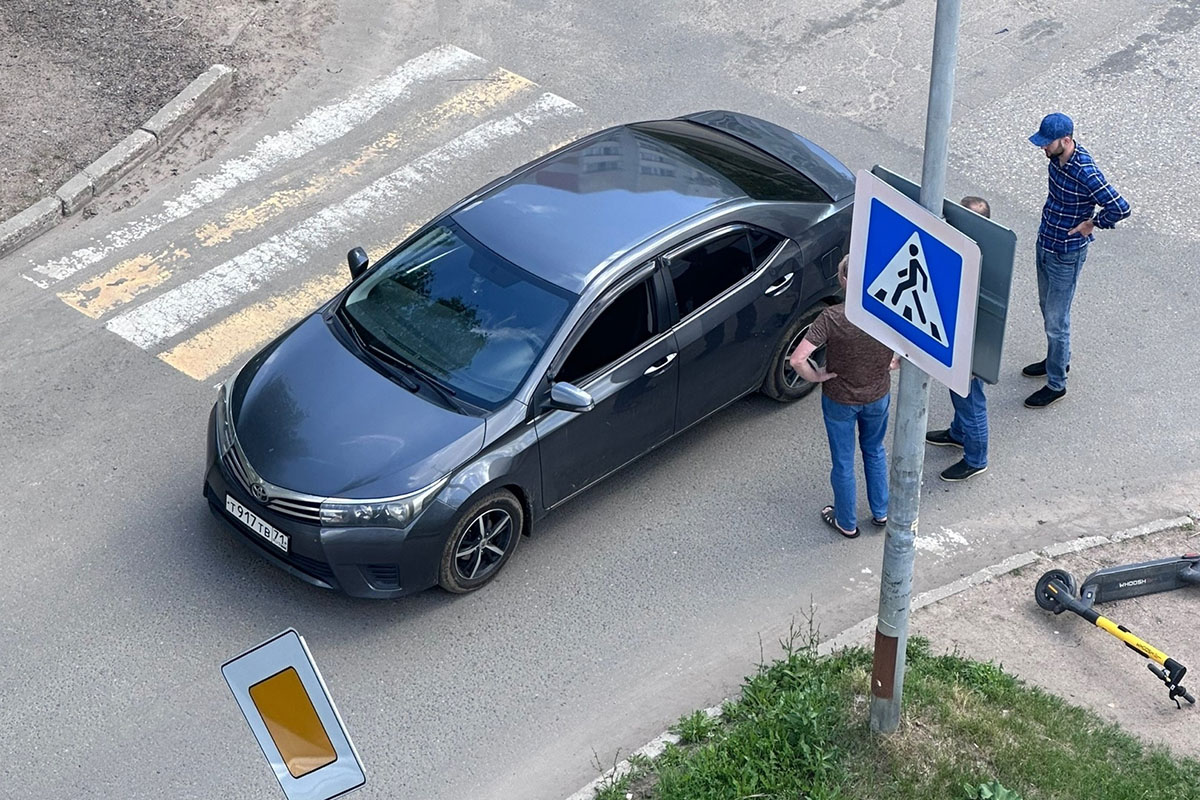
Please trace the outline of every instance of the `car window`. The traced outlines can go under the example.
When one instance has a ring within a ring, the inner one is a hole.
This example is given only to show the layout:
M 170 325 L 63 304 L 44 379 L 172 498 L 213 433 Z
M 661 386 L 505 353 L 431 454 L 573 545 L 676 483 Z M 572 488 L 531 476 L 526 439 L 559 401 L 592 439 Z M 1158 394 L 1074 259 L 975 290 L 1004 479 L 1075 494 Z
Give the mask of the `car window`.
M 755 268 L 760 267 L 774 251 L 782 240 L 782 238 L 772 233 L 756 228 L 749 228 L 748 233 Z
M 575 345 L 555 377 L 556 380 L 577 383 L 601 368 L 615 362 L 650 339 L 655 334 L 651 280 L 647 278 L 623 292 L 596 317 Z
M 739 229 L 731 233 L 708 242 L 671 258 L 670 267 L 680 318 L 684 318 L 755 270 L 755 261 L 752 255 L 750 240 L 745 229 Z
M 357 331 L 374 346 L 420 368 L 483 408 L 494 408 L 513 394 L 526 376 L 572 305 L 574 296 L 521 269 L 488 250 L 455 225 L 442 224 L 427 231 L 384 259 L 344 300 L 344 310 Z
M 831 203 L 829 196 L 811 180 L 783 162 L 754 147 L 731 136 L 695 123 L 683 120 L 666 120 L 632 125 L 634 130 L 670 145 L 735 184 L 751 198 L 771 201 Z

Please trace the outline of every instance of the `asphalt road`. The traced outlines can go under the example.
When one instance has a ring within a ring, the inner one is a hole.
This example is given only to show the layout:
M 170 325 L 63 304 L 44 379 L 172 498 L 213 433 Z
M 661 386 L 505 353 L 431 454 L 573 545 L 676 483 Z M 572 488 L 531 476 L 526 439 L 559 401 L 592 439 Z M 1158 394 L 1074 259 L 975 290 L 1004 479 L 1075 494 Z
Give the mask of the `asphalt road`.
M 0 262 L 0 480 L 8 522 L 0 631 L 0 783 L 9 797 L 258 798 L 278 791 L 219 675 L 221 661 L 291 625 L 306 635 L 369 769 L 364 797 L 561 798 L 687 711 L 722 699 L 791 623 L 813 607 L 820 630 L 832 633 L 874 612 L 883 537 L 869 533 L 853 543 L 830 535 L 816 515 L 828 498 L 826 443 L 815 398 L 784 408 L 760 398 L 746 399 L 554 513 L 487 590 L 456 599 L 435 591 L 402 601 L 371 604 L 317 591 L 260 562 L 208 513 L 200 493 L 204 429 L 215 386 L 262 337 L 333 291 L 350 245 L 383 248 L 469 190 L 575 135 L 616 122 L 726 106 L 801 130 L 857 169 L 877 163 L 919 177 L 933 5 L 925 0 L 833 2 L 818 10 L 720 1 L 598 4 L 445 2 L 419 7 L 381 0 L 347 0 L 310 67 L 262 118 L 193 172 L 161 181 L 137 206 L 65 225 Z M 926 466 L 915 589 L 928 589 L 1028 548 L 1197 508 L 1196 276 L 1200 255 L 1192 198 L 1200 167 L 1188 144 L 1196 136 L 1200 3 L 1119 0 L 1085 10 L 1065 0 L 965 2 L 948 191 L 984 195 L 1021 240 L 1001 385 L 991 388 L 992 469 L 965 485 L 937 481 L 952 454 L 931 451 Z M 1076 301 L 1073 367 L 1066 400 L 1039 413 L 1020 406 L 1037 384 L 1019 377 L 1020 365 L 1043 356 L 1031 250 L 1045 184 L 1044 156 L 1023 139 L 1054 108 L 1076 117 L 1080 137 L 1136 212 L 1092 247 Z M 930 425 L 949 421 L 947 394 L 934 387 Z

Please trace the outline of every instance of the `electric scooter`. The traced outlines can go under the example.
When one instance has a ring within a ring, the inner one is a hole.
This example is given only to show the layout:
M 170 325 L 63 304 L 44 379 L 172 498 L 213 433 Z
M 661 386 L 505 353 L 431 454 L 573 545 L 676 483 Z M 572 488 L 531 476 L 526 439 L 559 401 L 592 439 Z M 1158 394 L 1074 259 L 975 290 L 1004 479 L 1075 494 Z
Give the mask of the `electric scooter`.
M 1084 581 L 1077 600 L 1075 579 L 1070 573 L 1059 569 L 1049 570 L 1039 580 L 1035 589 L 1035 598 L 1040 607 L 1057 615 L 1065 611 L 1071 611 L 1122 641 L 1133 650 L 1156 663 L 1148 663 L 1147 668 L 1166 684 L 1170 698 L 1181 708 L 1179 697 L 1194 705 L 1196 699 L 1180 684 L 1188 668 L 1135 635 L 1128 629 L 1101 615 L 1092 608 L 1096 604 L 1178 589 L 1188 586 L 1200 586 L 1200 553 L 1190 553 L 1179 557 L 1105 568 L 1092 573 Z

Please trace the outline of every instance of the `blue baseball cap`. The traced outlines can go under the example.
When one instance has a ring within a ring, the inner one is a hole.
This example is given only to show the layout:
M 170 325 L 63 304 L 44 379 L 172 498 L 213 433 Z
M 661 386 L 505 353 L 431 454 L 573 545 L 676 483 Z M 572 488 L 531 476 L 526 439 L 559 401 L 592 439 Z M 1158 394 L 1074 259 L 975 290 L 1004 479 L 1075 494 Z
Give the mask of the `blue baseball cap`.
M 1073 121 L 1063 113 L 1055 112 L 1044 117 L 1038 131 L 1029 137 L 1029 141 L 1039 147 L 1043 147 L 1060 138 L 1073 135 Z

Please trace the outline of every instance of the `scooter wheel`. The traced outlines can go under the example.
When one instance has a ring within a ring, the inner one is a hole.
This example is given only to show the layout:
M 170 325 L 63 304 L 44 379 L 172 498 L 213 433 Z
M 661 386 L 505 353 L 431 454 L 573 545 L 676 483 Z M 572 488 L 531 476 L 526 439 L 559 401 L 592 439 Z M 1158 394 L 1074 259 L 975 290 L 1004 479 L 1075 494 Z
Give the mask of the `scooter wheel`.
M 1042 609 L 1056 613 L 1061 613 L 1063 607 L 1048 588 L 1050 581 L 1056 579 L 1068 588 L 1072 599 L 1075 595 L 1077 588 L 1076 582 L 1073 576 L 1064 570 L 1056 569 L 1044 573 L 1037 583 L 1035 590 L 1035 598 L 1037 603 Z

